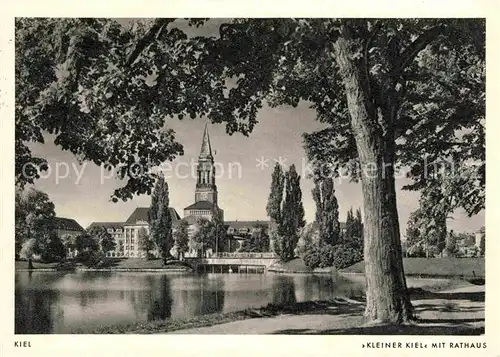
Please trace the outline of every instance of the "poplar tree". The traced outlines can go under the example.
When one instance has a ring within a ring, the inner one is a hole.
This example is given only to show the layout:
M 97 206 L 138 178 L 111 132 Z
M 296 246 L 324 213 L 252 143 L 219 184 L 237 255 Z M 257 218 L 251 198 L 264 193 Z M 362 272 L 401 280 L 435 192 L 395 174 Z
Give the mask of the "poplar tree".
M 172 223 L 169 208 L 169 190 L 168 185 L 163 175 L 160 174 L 155 185 L 152 197 L 150 208 L 148 212 L 150 228 L 150 235 L 158 250 L 163 260 L 166 265 L 167 259 L 171 257 L 170 252 L 173 246 L 172 227 Z
M 340 227 L 339 220 L 338 203 L 335 194 L 334 183 L 333 178 L 324 178 L 315 180 L 315 186 L 312 191 L 312 195 L 316 205 L 316 215 L 315 217 L 319 227 L 320 240 L 324 243 L 332 245 L 338 244 L 340 240 Z
M 280 247 L 277 243 L 278 237 L 278 227 L 280 223 L 281 219 L 281 208 L 283 197 L 284 183 L 284 179 L 285 179 L 281 165 L 280 166 L 277 162 L 272 173 L 270 193 L 268 198 L 268 202 L 266 208 L 267 214 L 270 219 L 269 231 L 270 241 L 270 249 L 279 255 L 280 255 Z
M 183 258 L 184 254 L 189 250 L 189 238 L 188 229 L 189 225 L 187 221 L 183 220 L 181 220 L 177 229 L 173 234 L 176 250 L 177 250 L 178 258 L 179 259 Z
M 144 256 L 149 260 L 151 258 L 150 253 L 154 245 L 147 231 L 144 227 L 143 227 L 139 229 L 138 236 L 138 246 L 140 251 L 143 252 Z
M 299 238 L 299 230 L 305 226 L 304 213 L 304 209 L 302 203 L 302 194 L 300 186 L 300 176 L 296 171 L 295 166 L 291 165 L 285 176 L 285 197 L 283 202 L 281 219 L 278 228 L 278 240 L 276 243 L 278 247 L 280 257 L 284 262 L 291 260 L 295 257 L 295 251 Z

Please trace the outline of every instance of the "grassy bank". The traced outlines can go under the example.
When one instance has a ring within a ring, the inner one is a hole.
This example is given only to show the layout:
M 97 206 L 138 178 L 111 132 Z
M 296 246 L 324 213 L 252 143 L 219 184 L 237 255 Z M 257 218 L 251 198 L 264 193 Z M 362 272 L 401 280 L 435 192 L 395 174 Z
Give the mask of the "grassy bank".
M 310 301 L 279 305 L 273 304 L 258 308 L 226 313 L 217 313 L 187 318 L 181 318 L 117 325 L 105 326 L 89 329 L 76 329 L 67 333 L 76 334 L 122 334 L 126 333 L 137 334 L 166 333 L 180 330 L 205 327 L 237 321 L 251 319 L 271 317 L 275 317 L 281 315 L 287 315 L 330 314 L 334 311 L 341 310 L 345 313 L 347 311 L 355 315 L 361 316 L 364 308 L 364 297 L 354 299 L 340 298 L 324 301 Z M 469 285 L 467 282 L 455 280 L 444 280 L 431 285 L 410 289 L 411 296 L 421 297 L 426 294 L 430 296 L 441 291 Z
M 285 263 L 281 262 L 276 263 L 267 269 L 270 272 L 282 273 L 299 274 L 315 273 L 322 274 L 329 273 L 327 274 L 335 273 L 336 271 L 335 267 L 318 268 L 312 269 L 307 266 L 302 258 L 296 258 L 292 260 Z
M 406 276 L 435 277 L 461 277 L 472 278 L 473 276 L 484 278 L 485 274 L 485 263 L 484 258 L 448 258 L 404 258 L 403 262 Z M 364 274 L 365 271 L 364 262 L 360 262 L 340 271 L 347 273 L 355 273 Z
M 164 267 L 162 259 L 152 259 L 150 260 L 138 258 L 106 258 L 99 266 L 93 267 L 80 263 L 74 263 L 69 261 L 64 264 L 64 268 L 58 263 L 53 263 L 33 262 L 33 266 L 34 270 L 39 270 L 43 271 L 50 270 L 70 270 L 69 267 L 79 270 L 99 270 L 134 271 L 161 271 L 165 270 L 172 271 L 187 271 L 192 270 L 186 265 L 181 262 L 171 261 Z M 21 271 L 28 270 L 28 261 L 15 261 L 15 270 Z
M 268 268 L 268 271 L 272 272 L 289 273 L 311 273 L 314 271 L 309 268 L 301 258 L 297 258 L 287 262 L 279 262 L 275 264 Z
M 42 270 L 47 269 L 56 269 L 58 263 L 49 263 L 37 262 L 33 262 L 33 267 L 35 270 L 38 269 Z M 15 270 L 27 270 L 28 268 L 28 262 L 26 261 L 15 261 Z

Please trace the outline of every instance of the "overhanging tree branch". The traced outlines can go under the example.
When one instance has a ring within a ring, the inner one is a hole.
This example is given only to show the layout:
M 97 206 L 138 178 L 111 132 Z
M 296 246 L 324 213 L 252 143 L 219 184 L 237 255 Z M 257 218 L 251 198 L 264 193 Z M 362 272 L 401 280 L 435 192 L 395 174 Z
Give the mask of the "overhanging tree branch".
M 152 26 L 147 32 L 144 37 L 140 39 L 131 53 L 128 57 L 126 61 L 126 67 L 130 66 L 138 57 L 145 48 L 150 45 L 157 36 L 169 23 L 170 23 L 176 20 L 172 18 L 168 19 L 156 19 Z
M 423 49 L 440 35 L 444 33 L 447 27 L 443 24 L 439 25 L 431 28 L 424 32 L 403 51 L 394 67 L 394 69 L 389 75 L 394 76 L 401 74 L 408 65 L 417 55 Z

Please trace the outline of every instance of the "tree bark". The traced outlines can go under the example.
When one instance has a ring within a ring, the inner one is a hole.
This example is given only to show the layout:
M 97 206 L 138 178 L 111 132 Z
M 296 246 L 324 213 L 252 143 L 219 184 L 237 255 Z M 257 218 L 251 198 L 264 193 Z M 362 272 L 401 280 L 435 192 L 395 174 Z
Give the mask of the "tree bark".
M 364 205 L 364 248 L 367 303 L 365 313 L 366 322 L 401 323 L 411 320 L 413 309 L 409 298 L 403 266 L 402 253 L 396 199 L 394 175 L 394 165 L 395 145 L 393 129 L 387 116 L 392 115 L 392 111 L 382 110 L 377 107 L 367 93 L 366 78 L 355 58 L 353 50 L 357 45 L 351 40 L 349 29 L 344 27 L 341 35 L 334 45 L 335 57 L 346 92 L 349 112 L 362 172 L 361 176 Z

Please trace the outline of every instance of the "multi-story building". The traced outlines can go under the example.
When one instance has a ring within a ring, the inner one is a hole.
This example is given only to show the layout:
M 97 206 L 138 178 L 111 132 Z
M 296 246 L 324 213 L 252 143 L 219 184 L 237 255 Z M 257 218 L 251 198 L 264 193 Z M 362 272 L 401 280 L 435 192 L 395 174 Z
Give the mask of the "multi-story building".
M 137 207 L 125 222 L 94 222 L 87 228 L 90 229 L 93 227 L 102 227 L 108 231 L 114 239 L 116 243 L 116 249 L 107 253 L 107 257 L 141 257 L 145 254 L 139 248 L 139 233 L 142 228 L 149 234 L 149 230 L 148 217 L 149 207 Z M 181 218 L 173 207 L 169 207 L 169 211 L 171 218 L 174 230 Z M 157 255 L 157 251 L 153 251 L 152 254 Z
M 56 232 L 59 238 L 63 238 L 64 236 L 68 236 L 75 237 L 85 232 L 85 231 L 74 219 L 55 217 L 54 220 Z
M 124 244 L 123 240 L 124 234 L 123 235 L 124 229 L 124 222 L 93 222 L 87 229 L 88 232 L 93 228 L 97 227 L 105 229 L 112 237 L 115 240 L 116 246 L 115 250 L 107 253 L 107 256 L 112 257 L 124 257 Z
M 149 228 L 148 217 L 149 207 L 138 207 L 124 223 L 124 257 L 142 257 L 144 253 L 139 248 L 139 232 L 142 228 L 149 234 L 150 226 Z M 181 218 L 173 207 L 169 207 L 169 211 L 173 230 L 177 226 Z M 153 255 L 158 255 L 157 251 L 153 251 Z
M 254 221 L 237 221 L 228 221 L 223 224 L 228 228 L 226 232 L 227 236 L 226 251 L 229 252 L 238 252 L 242 245 L 245 240 L 249 239 L 252 234 L 258 231 L 262 231 L 267 234 L 269 227 L 269 221 L 262 221 L 258 220 Z

